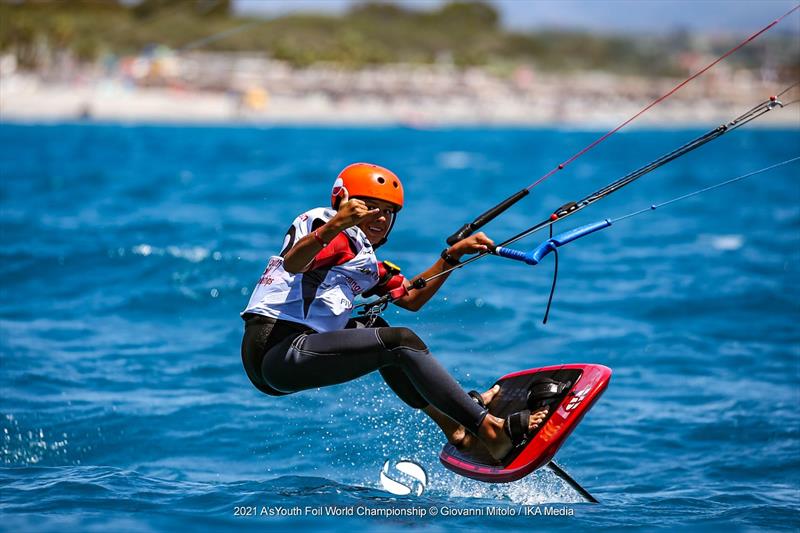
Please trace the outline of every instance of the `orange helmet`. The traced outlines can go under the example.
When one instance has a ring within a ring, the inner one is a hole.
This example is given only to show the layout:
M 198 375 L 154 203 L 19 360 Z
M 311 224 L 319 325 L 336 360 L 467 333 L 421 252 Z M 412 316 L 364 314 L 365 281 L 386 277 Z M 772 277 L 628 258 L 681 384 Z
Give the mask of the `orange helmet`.
M 334 184 L 331 195 L 331 204 L 334 209 L 338 207 L 339 200 L 343 193 L 342 188 L 346 189 L 349 197 L 367 197 L 382 200 L 395 205 L 398 212 L 403 206 L 404 195 L 401 181 L 393 172 L 383 167 L 367 163 L 354 163 L 344 168 L 339 175 Z

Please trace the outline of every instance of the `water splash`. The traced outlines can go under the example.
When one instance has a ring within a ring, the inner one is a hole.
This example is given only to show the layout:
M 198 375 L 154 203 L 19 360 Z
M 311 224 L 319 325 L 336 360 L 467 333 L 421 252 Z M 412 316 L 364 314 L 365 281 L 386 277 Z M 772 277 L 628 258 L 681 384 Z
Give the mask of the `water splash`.
M 50 462 L 61 462 L 67 460 L 69 440 L 67 433 L 55 435 L 43 428 L 35 428 L 27 429 L 20 427 L 19 421 L 11 414 L 5 414 L 1 420 L 2 432 L 2 447 L 0 451 L 5 465 L 14 466 L 26 466 L 38 464 L 46 460 Z

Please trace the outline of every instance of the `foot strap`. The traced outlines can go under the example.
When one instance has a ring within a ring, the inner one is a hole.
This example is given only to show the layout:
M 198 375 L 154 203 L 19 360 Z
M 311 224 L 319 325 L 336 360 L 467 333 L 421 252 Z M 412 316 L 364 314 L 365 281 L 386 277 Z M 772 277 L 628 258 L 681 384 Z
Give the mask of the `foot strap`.
M 467 393 L 477 404 L 483 408 L 487 408 L 483 400 L 482 396 L 479 392 L 475 390 L 472 390 Z
M 567 389 L 571 386 L 571 382 L 560 382 L 547 378 L 535 382 L 530 386 L 527 401 L 527 405 L 531 410 L 548 405 L 552 399 L 561 395 Z
M 528 436 L 528 431 L 530 423 L 531 410 L 523 410 L 512 414 L 507 417 L 505 423 L 504 428 L 506 433 L 510 438 L 515 447 L 522 443 Z

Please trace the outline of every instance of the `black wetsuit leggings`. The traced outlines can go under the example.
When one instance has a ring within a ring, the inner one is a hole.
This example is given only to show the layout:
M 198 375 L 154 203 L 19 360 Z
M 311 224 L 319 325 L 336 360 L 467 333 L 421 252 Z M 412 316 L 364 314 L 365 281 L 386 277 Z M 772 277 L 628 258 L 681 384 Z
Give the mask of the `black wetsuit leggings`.
M 430 353 L 427 347 L 412 330 L 402 327 L 373 327 L 368 328 L 356 320 L 351 320 L 347 329 L 324 333 L 317 333 L 299 324 L 246 313 L 244 317 L 246 323 L 242 346 L 243 364 L 250 379 L 257 388 L 267 394 L 278 396 L 309 389 L 344 383 L 378 370 L 389 387 L 410 407 L 420 409 L 432 405 L 473 433 L 476 432 L 487 412 L 467 395 L 455 380 Z

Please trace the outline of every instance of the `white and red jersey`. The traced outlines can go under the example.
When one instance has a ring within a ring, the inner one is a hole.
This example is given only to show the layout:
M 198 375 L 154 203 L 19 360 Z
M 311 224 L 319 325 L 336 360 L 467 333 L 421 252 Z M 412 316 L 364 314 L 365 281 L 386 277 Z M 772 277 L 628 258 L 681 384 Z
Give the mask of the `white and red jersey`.
M 329 221 L 336 213 L 334 209 L 316 208 L 297 216 L 287 233 L 280 254 L 271 257 L 251 296 L 246 308 L 242 313 L 252 313 L 303 324 L 319 332 L 325 332 L 343 329 L 348 321 L 355 297 L 376 285 L 378 281 L 378 263 L 372 246 L 364 233 L 357 227 L 348 228 L 331 241 L 315 258 L 307 272 L 292 274 L 283 269 L 284 257 L 296 242 Z

